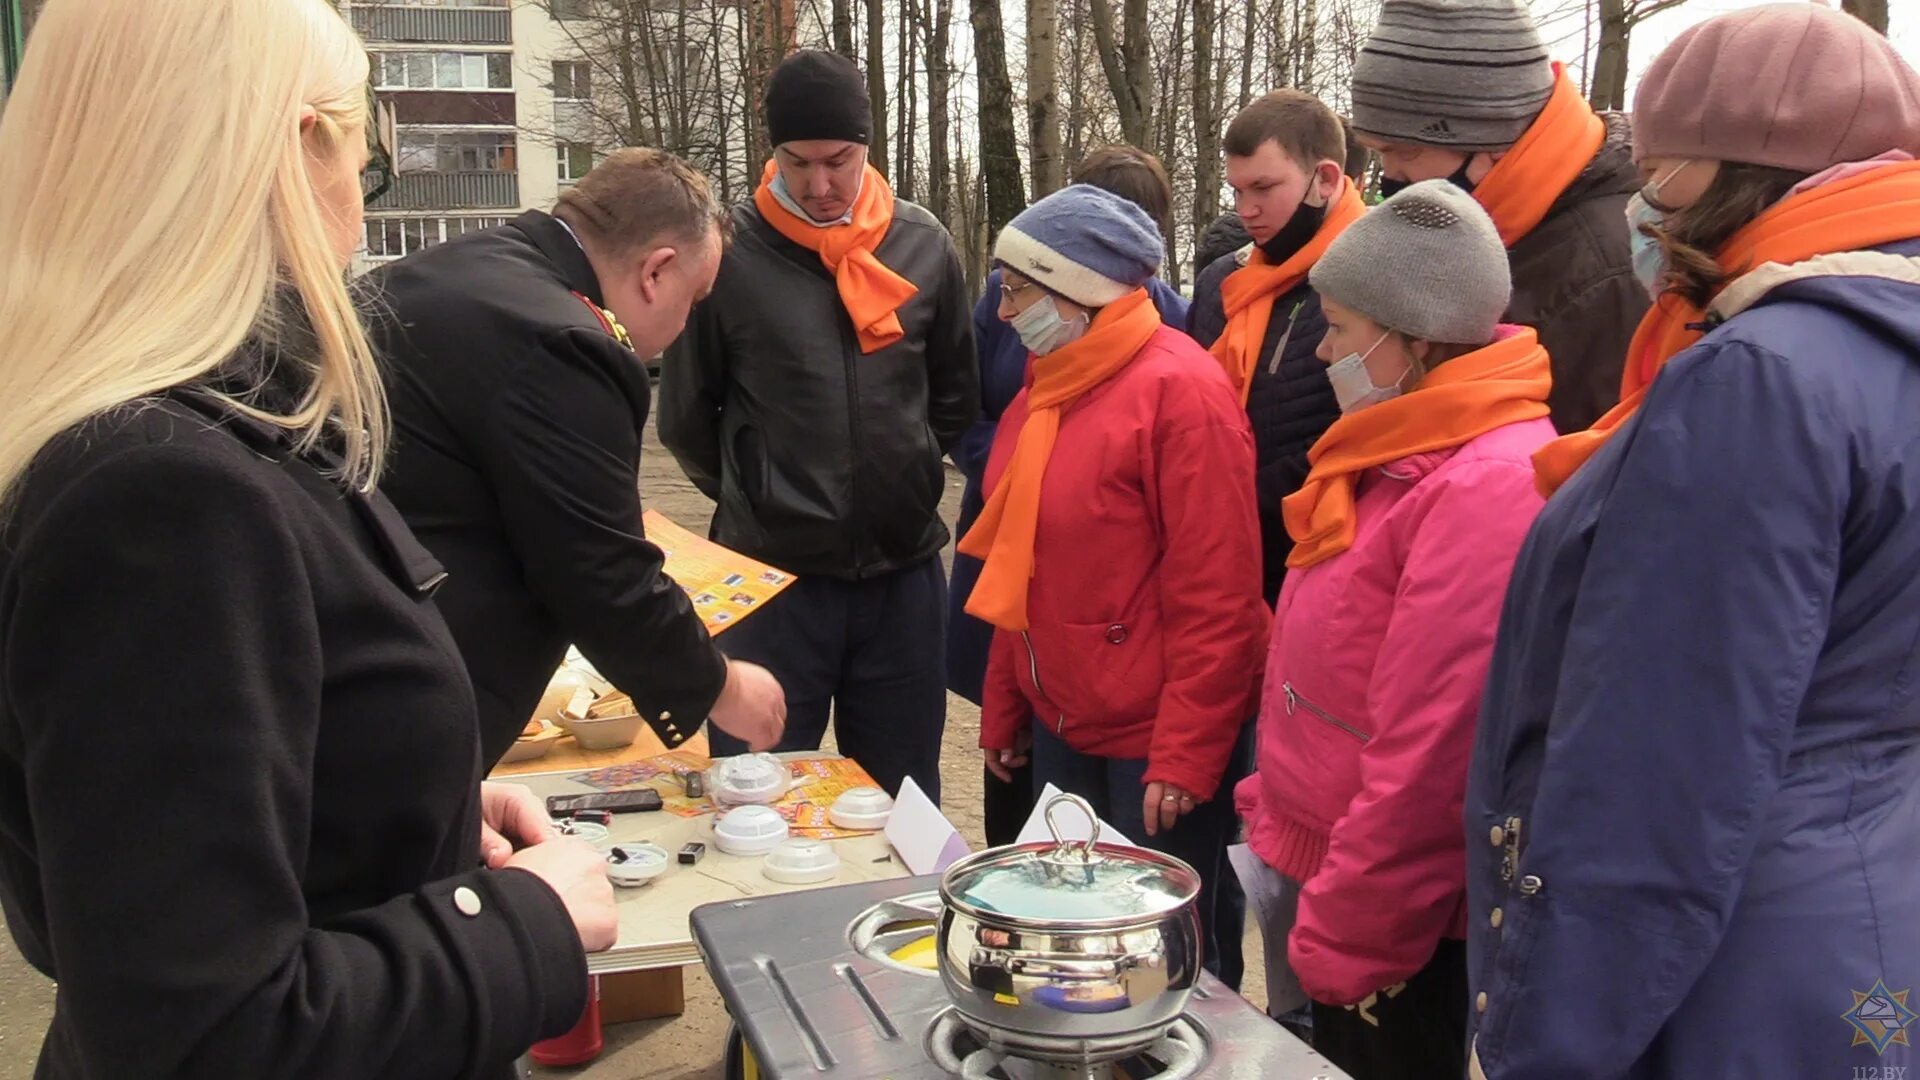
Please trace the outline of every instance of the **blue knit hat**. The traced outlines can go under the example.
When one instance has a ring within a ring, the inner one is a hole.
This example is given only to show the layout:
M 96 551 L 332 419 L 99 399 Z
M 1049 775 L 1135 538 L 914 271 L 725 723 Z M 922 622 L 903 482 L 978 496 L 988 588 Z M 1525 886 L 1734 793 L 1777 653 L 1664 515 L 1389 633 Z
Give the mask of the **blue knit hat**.
M 1076 184 L 1049 195 L 1017 215 L 1000 233 L 994 251 L 996 262 L 1085 307 L 1098 308 L 1111 304 L 1146 284 L 1156 274 L 1164 255 L 1164 243 L 1155 222 L 1137 204 L 1104 190 L 1087 184 Z

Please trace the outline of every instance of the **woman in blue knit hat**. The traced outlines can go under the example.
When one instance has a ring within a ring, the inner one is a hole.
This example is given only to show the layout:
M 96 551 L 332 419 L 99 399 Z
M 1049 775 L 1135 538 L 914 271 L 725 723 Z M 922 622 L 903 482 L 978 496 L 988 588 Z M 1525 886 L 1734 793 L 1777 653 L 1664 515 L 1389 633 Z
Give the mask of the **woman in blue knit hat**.
M 1032 353 L 1027 384 L 1003 415 L 987 465 L 987 505 L 959 548 L 985 562 L 966 609 L 996 627 L 983 696 L 982 737 L 988 768 L 1001 775 L 1032 758 L 1036 788 L 1050 783 L 1089 800 L 1103 819 L 1134 840 L 1192 863 L 1204 882 L 1199 911 L 1209 936 L 1230 936 L 1237 956 L 1239 921 L 1213 911 L 1234 815 L 1226 774 L 1237 736 L 1252 710 L 1269 617 L 1261 596 L 1259 531 L 1253 497 L 1254 451 L 1246 417 L 1219 364 L 1183 333 L 1164 327 L 1144 286 L 1160 266 L 1164 246 L 1156 225 L 1138 206 L 1098 188 L 1075 184 L 1040 201 L 1013 220 L 996 241 L 1002 296 L 999 311 Z M 1209 940 L 1207 964 L 1217 969 L 1220 950 Z

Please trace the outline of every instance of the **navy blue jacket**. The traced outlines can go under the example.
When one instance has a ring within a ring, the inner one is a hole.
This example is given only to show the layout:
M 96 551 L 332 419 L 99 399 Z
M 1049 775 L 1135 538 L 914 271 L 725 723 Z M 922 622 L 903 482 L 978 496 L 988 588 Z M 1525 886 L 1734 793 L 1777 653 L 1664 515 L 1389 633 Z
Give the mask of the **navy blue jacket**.
M 1010 325 L 998 318 L 1001 275 L 997 269 L 989 274 L 983 294 L 973 309 L 973 326 L 979 359 L 981 415 L 949 453 L 966 480 L 955 536 L 963 538 L 984 506 L 983 478 L 1000 416 L 1025 384 L 1028 352 Z M 966 614 L 964 608 L 982 566 L 978 559 L 955 553 L 949 598 L 948 683 L 950 690 L 979 705 L 991 638 L 991 626 Z M 1165 325 L 1186 331 L 1189 301 L 1157 277 L 1147 282 L 1147 289 Z
M 1795 276 L 1762 268 L 1722 294 L 1723 323 L 1665 367 L 1640 410 L 1547 504 L 1518 559 L 1505 605 L 1466 794 L 1471 976 L 1479 1062 L 1490 1080 L 1676 1080 L 1701 1077 L 1841 1078 L 1916 1062 L 1911 1046 L 1876 1042 L 1910 1020 L 1920 979 L 1920 506 L 1920 262 L 1920 240 L 1887 248 L 1905 260 L 1857 253 Z

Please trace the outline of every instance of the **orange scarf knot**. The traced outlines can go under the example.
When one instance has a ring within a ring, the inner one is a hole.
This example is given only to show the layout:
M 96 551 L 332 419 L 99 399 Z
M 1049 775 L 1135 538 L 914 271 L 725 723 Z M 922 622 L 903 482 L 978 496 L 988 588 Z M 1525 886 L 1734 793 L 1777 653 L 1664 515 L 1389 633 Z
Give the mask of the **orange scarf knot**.
M 1363 471 L 1410 456 L 1459 446 L 1500 427 L 1549 415 L 1546 401 L 1551 385 L 1549 358 L 1532 328 L 1520 328 L 1517 333 L 1444 363 L 1430 371 L 1412 392 L 1346 415 L 1334 423 L 1308 453 L 1312 471 L 1299 491 L 1283 499 L 1282 512 L 1287 531 L 1296 544 L 1287 561 L 1294 568 L 1316 565 L 1350 548 L 1356 535 L 1355 491 Z
M 1018 433 L 1013 453 L 977 520 L 958 546 L 958 551 L 985 561 L 966 606 L 967 612 L 1001 629 L 1020 631 L 1028 628 L 1027 596 L 1034 569 L 1034 550 L 1043 478 L 1058 435 L 1062 414 L 1072 403 L 1128 365 L 1162 325 L 1148 293 L 1141 288 L 1100 310 L 1083 336 L 1052 353 L 1032 358 L 1032 381 L 1026 391 L 1028 416 Z
M 870 354 L 899 340 L 905 334 L 896 312 L 919 291 L 915 285 L 882 263 L 873 253 L 886 237 L 893 221 L 894 194 L 883 176 L 869 164 L 866 168 L 861 190 L 853 206 L 850 222 L 820 226 L 795 214 L 775 197 L 770 186 L 777 174 L 777 163 L 769 160 L 754 196 L 757 210 L 786 239 L 819 254 L 826 268 L 834 275 L 839 296 L 855 328 L 862 354 Z

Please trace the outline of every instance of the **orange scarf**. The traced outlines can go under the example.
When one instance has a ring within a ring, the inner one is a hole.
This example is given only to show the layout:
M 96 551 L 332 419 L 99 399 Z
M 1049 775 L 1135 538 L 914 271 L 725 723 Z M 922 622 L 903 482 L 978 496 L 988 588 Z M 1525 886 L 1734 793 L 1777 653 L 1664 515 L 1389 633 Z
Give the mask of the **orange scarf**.
M 893 221 L 894 195 L 883 176 L 870 165 L 866 167 L 861 191 L 853 207 L 851 220 L 846 224 L 818 225 L 792 213 L 772 193 L 771 184 L 777 173 L 777 164 L 769 160 L 755 194 L 755 205 L 764 218 L 788 240 L 818 253 L 827 269 L 834 275 L 839 295 L 854 325 L 862 354 L 873 353 L 905 336 L 896 311 L 919 291 L 912 283 L 880 262 L 872 252 L 885 238 Z
M 1346 415 L 1334 423 L 1309 452 L 1311 471 L 1301 490 L 1283 499 L 1283 520 L 1296 545 L 1288 559 L 1288 567 L 1313 566 L 1350 548 L 1356 535 L 1355 490 L 1362 471 L 1413 455 L 1458 446 L 1499 427 L 1548 415 L 1547 398 L 1551 383 L 1549 356 L 1529 327 L 1511 336 L 1443 363 L 1426 375 L 1412 392 Z
M 1034 551 L 1042 483 L 1065 409 L 1082 395 L 1128 365 L 1162 324 L 1147 292 L 1141 288 L 1101 310 L 1082 337 L 1048 355 L 1033 357 L 1027 419 L 1019 432 L 1013 453 L 977 520 L 959 544 L 958 551 L 985 561 L 966 606 L 967 612 L 999 628 L 1016 631 L 1028 629 L 1027 595 L 1034 568 Z
M 1523 135 L 1473 188 L 1473 194 L 1495 223 L 1504 245 L 1509 247 L 1530 233 L 1544 218 L 1555 201 L 1588 166 L 1604 144 L 1607 129 L 1565 73 L 1563 64 L 1553 63 L 1556 85 L 1545 107 Z
M 1823 255 L 1857 250 L 1920 236 L 1920 161 L 1890 164 L 1791 196 L 1772 206 L 1730 238 L 1715 258 L 1725 272 L 1738 276 L 1767 263 L 1790 265 Z M 1671 358 L 1701 339 L 1705 312 L 1674 293 L 1666 293 L 1645 314 L 1629 346 L 1628 361 L 1623 374 L 1621 401 L 1587 430 L 1563 436 L 1541 448 L 1533 457 L 1541 493 L 1551 495 L 1639 408 L 1653 379 Z
M 1220 291 L 1227 326 L 1209 351 L 1222 363 L 1243 405 L 1247 400 L 1273 310 L 1273 300 L 1298 285 L 1339 234 L 1367 210 L 1354 184 L 1343 181 L 1343 191 L 1336 197 L 1319 229 L 1302 248 L 1277 266 L 1256 246 L 1247 265 L 1229 274 Z

